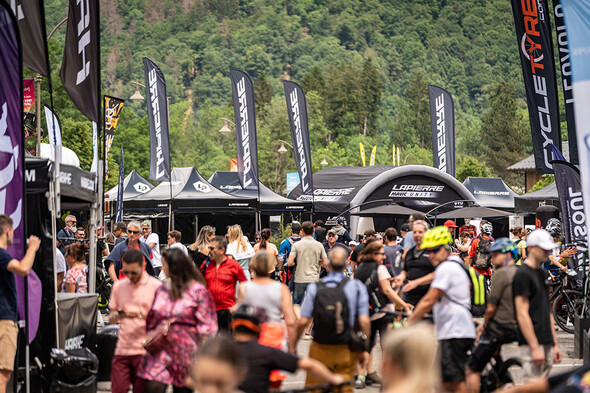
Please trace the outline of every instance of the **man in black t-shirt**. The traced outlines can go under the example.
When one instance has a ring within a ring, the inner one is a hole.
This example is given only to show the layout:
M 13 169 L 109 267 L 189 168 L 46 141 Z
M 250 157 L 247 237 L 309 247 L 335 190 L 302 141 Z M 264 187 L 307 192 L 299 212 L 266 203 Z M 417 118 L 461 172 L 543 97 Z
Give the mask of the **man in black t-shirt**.
M 302 369 L 320 379 L 335 386 L 342 384 L 344 380 L 342 376 L 330 372 L 328 368 L 318 361 L 310 358 L 299 358 L 292 354 L 284 352 L 278 349 L 262 345 L 257 342 L 261 331 L 260 320 L 265 318 L 263 311 L 252 306 L 240 305 L 233 315 L 232 328 L 242 356 L 247 359 L 248 369 L 245 379 L 239 387 L 241 391 L 248 393 L 268 393 L 270 386 L 269 376 L 272 370 L 281 370 L 292 372 Z
M 404 296 L 405 301 L 415 306 L 429 290 L 432 281 L 434 277 L 434 268 L 428 256 L 428 251 L 420 248 L 423 236 L 429 225 L 424 221 L 420 220 L 413 223 L 413 239 L 417 246 L 411 248 L 407 253 L 404 260 L 404 270 L 394 279 L 396 286 L 401 286 L 407 280 L 407 282 L 403 288 Z
M 557 247 L 550 234 L 542 229 L 537 229 L 528 236 L 527 241 L 528 250 L 526 260 L 514 275 L 513 284 L 513 292 L 516 317 L 520 329 L 519 342 L 522 351 L 521 356 L 525 378 L 531 378 L 548 375 L 553 362 L 557 363 L 561 362 L 561 354 L 556 337 L 553 318 L 550 309 L 548 281 L 548 273 L 541 268 L 541 264 L 547 260 L 552 249 Z

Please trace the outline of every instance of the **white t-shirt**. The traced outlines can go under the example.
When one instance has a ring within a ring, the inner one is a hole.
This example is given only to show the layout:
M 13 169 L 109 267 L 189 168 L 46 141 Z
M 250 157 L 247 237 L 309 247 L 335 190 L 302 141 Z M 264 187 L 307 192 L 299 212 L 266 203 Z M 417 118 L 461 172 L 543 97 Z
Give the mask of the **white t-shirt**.
M 153 268 L 162 267 L 161 257 L 159 245 L 159 238 L 158 234 L 151 232 L 147 239 L 144 239 L 144 236 L 139 239 L 149 245 L 149 243 L 154 243 L 157 245 L 156 246 L 152 248 L 152 264 Z
M 64 255 L 58 249 L 56 255 L 56 263 L 57 265 L 56 274 L 63 273 L 67 272 L 66 271 L 66 263 Z
M 186 246 L 181 243 L 175 243 L 168 247 L 171 249 L 173 248 L 177 248 L 183 251 L 184 254 L 188 256 L 188 251 Z
M 463 268 L 458 262 L 446 261 L 437 266 L 435 270 L 435 276 L 431 284 L 431 288 L 437 288 L 444 292 L 443 296 L 434 304 L 433 311 L 437 340 L 444 340 L 456 338 L 476 338 L 475 328 L 470 310 L 471 305 L 470 284 L 469 279 Z
M 246 240 L 246 248 L 238 250 L 239 246 L 238 245 L 238 240 L 233 242 L 229 243 L 226 249 L 226 254 L 232 256 L 237 262 L 244 259 L 248 259 L 254 256 L 255 252 L 251 244 Z
M 377 273 L 379 282 L 386 280 L 390 280 L 391 276 L 386 266 L 380 264 L 377 268 Z M 392 313 L 395 312 L 395 307 L 392 301 L 382 308 L 383 311 Z M 383 317 L 387 314 L 378 312 L 372 315 L 370 319 L 372 322 Z

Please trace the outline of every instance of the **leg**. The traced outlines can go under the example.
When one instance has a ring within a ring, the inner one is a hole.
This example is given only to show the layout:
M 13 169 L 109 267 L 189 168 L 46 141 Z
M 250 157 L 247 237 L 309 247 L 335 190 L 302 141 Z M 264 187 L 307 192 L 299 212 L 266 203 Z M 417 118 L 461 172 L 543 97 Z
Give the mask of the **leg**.
M 181 387 L 173 386 L 173 393 L 193 393 L 193 391 L 185 387 Z
M 473 343 L 473 339 L 451 339 L 447 340 L 440 340 L 439 345 L 443 387 L 443 391 L 447 392 L 466 393 L 465 378 L 465 371 L 467 360 L 467 354 Z
M 167 389 L 167 385 L 164 384 L 156 381 L 148 380 L 147 380 L 145 384 L 146 389 L 145 392 L 148 393 L 165 393 Z
M 466 371 L 466 383 L 467 391 L 470 393 L 479 393 L 481 388 L 481 372 L 477 372 L 467 368 Z
M 133 393 L 145 393 L 145 380 L 141 378 L 137 377 L 137 372 L 143 360 L 142 354 L 137 356 L 133 356 L 130 360 L 131 372 L 131 382 L 133 386 Z
M 219 333 L 223 332 L 228 333 L 230 332 L 231 314 L 228 308 L 225 310 L 221 310 L 217 311 L 218 327 Z
M 467 361 L 466 374 L 467 391 L 471 393 L 479 393 L 481 386 L 481 374 L 483 370 L 492 358 L 500 349 L 503 342 L 503 338 L 489 329 L 486 329 L 477 344 L 473 349 L 471 355 Z
M 112 393 L 127 393 L 129 389 L 134 371 L 130 362 L 129 361 L 129 357 L 125 356 L 117 356 L 117 355 L 113 357 L 111 367 L 111 389 Z
M 339 345 L 334 347 L 333 355 L 334 366 L 332 372 L 343 375 L 345 381 L 351 380 L 354 378 L 355 366 L 357 360 L 358 354 L 350 351 L 347 345 Z M 351 385 L 347 385 L 335 390 L 335 392 L 344 393 L 353 393 L 355 388 Z
M 0 370 L 0 393 L 6 393 L 6 391 L 7 385 L 10 379 L 12 372 L 7 370 Z
M 305 292 L 308 284 L 306 283 L 294 283 L 293 297 L 293 301 L 294 311 L 297 319 L 298 321 L 301 317 L 301 305 L 304 298 Z
M 9 381 L 14 367 L 17 346 L 18 328 L 16 322 L 9 320 L 0 320 L 0 393 L 5 393 Z

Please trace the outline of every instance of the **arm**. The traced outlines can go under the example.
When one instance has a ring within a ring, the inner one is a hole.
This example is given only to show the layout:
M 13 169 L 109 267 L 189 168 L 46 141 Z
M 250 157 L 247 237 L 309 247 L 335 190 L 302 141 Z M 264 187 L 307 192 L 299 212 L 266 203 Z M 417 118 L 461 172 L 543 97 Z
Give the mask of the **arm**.
M 238 290 L 237 303 L 240 304 L 243 302 L 245 296 L 246 290 L 245 285 L 242 283 L 240 283 L 238 287 Z
M 470 243 L 469 256 L 470 258 L 474 258 L 476 253 L 477 247 L 478 242 L 479 244 L 479 239 L 474 239 L 476 240 L 472 240 L 471 245 Z
M 409 313 L 413 307 L 409 304 L 404 301 L 391 287 L 390 280 L 386 279 L 379 281 L 379 286 L 383 294 L 389 299 L 395 303 L 403 307 L 405 312 Z
M 371 330 L 371 324 L 370 317 L 367 315 L 361 315 L 358 317 L 359 325 L 362 331 L 367 337 L 368 338 L 370 338 Z
M 560 363 L 561 361 L 562 356 L 561 351 L 559 347 L 556 335 L 556 331 L 555 326 L 553 314 L 551 312 L 550 317 L 550 322 L 553 340 L 554 341 L 553 354 L 554 359 L 553 359 L 555 363 Z
M 417 322 L 427 313 L 431 311 L 433 306 L 442 296 L 444 293 L 441 289 L 431 287 L 423 298 L 419 302 L 407 322 L 409 326 Z
M 392 279 L 394 282 L 396 287 L 398 287 L 402 286 L 405 281 L 407 276 L 407 272 L 406 271 L 402 271 L 398 276 L 392 278 Z
M 62 273 L 57 273 L 57 291 L 60 292 L 61 292 L 64 278 L 64 272 L 60 272 Z
M 7 270 L 13 273 L 23 277 L 28 275 L 33 265 L 35 258 L 36 253 L 39 248 L 41 242 L 39 238 L 35 236 L 31 235 L 29 239 L 28 247 L 25 255 L 20 262 L 16 259 L 12 259 L 7 265 Z
M 329 262 L 327 257 L 328 256 L 324 257 L 320 260 L 321 267 L 322 266 L 326 269 L 328 270 L 329 268 Z
M 314 359 L 308 358 L 303 358 L 298 360 L 297 368 L 304 370 L 309 374 L 313 376 L 318 379 L 322 380 L 329 383 L 333 385 L 338 385 L 343 384 L 344 380 L 342 376 L 337 374 L 333 374 L 325 365 L 318 361 Z
M 432 272 L 424 276 L 417 279 L 408 281 L 406 285 L 403 289 L 403 292 L 407 292 L 412 290 L 416 288 L 421 285 L 425 285 L 429 284 L 433 281 L 435 273 L 433 272 Z
M 291 346 L 295 347 L 300 338 L 305 330 L 311 318 L 304 317 L 302 316 L 297 323 L 296 329 L 296 333 L 294 338 L 293 343 L 290 343 Z M 370 328 L 369 331 L 370 333 Z
M 155 249 L 153 248 L 158 244 L 155 242 L 151 242 L 147 244 L 149 245 L 151 249 Z
M 524 296 L 515 296 L 514 301 L 517 320 L 520 330 L 528 345 L 530 346 L 533 360 L 536 364 L 541 365 L 544 363 L 545 359 L 544 353 L 540 346 L 534 331 L 533 323 L 529 314 L 529 308 L 530 304 L 528 298 Z
M 291 294 L 287 286 L 283 284 L 281 287 L 281 306 L 284 320 L 286 325 L 289 350 L 291 353 L 295 353 L 296 345 L 297 327 L 297 323 L 295 314 L 293 308 Z
M 288 258 L 287 265 L 289 267 L 291 267 L 295 265 L 295 256 L 293 252 L 291 252 Z
M 118 276 L 117 278 L 116 271 L 114 265 L 114 261 L 111 261 L 111 262 L 108 268 L 108 272 L 113 282 L 113 284 L 117 282 L 118 280 Z
M 480 323 L 476 329 L 477 334 L 476 339 L 476 341 L 480 341 L 479 340 L 490 319 L 494 316 L 496 311 L 497 311 L 497 304 L 493 303 L 490 301 L 488 301 L 486 309 L 486 311 L 483 317 L 483 321 Z

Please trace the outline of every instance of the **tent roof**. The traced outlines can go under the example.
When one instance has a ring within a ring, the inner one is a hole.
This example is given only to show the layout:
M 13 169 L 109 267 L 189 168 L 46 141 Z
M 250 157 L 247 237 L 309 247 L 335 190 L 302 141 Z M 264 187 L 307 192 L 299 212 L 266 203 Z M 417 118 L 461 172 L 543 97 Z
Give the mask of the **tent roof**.
M 149 191 L 155 187 L 139 174 L 136 170 L 132 170 L 125 178 L 123 182 L 123 200 L 129 199 L 145 193 Z M 105 201 L 116 201 L 118 192 L 118 185 L 117 185 L 106 192 L 105 193 Z
M 514 191 L 507 186 L 501 178 L 468 177 L 463 183 L 463 184 L 473 195 L 480 205 L 486 207 L 510 210 L 514 209 L 514 198 L 518 196 Z
M 311 209 L 312 203 L 308 201 L 300 201 L 296 202 L 290 199 L 277 194 L 260 182 L 260 211 L 268 213 L 274 212 L 299 211 L 306 211 Z M 237 172 L 216 171 L 209 179 L 209 182 L 218 189 L 234 196 L 258 199 L 258 192 L 251 190 L 244 190 L 240 184 Z
M 536 170 L 535 165 L 534 155 L 530 155 L 524 159 L 508 167 L 507 170 L 511 171 L 520 172 L 532 171 Z M 568 162 L 570 161 L 569 156 L 569 141 L 562 141 L 562 147 L 561 151 L 564 156 Z
M 167 181 L 162 182 L 148 192 L 136 196 L 127 200 L 124 207 L 125 210 L 161 210 L 168 209 L 168 206 L 171 194 L 173 198 L 181 192 L 188 180 L 193 170 L 196 170 L 192 167 L 185 167 L 183 168 L 173 168 L 171 173 L 172 185 Z
M 181 211 L 188 212 L 226 209 L 230 210 L 241 209 L 255 209 L 257 202 L 256 196 L 251 196 L 243 197 L 228 194 L 216 188 L 210 183 L 194 168 L 190 168 L 191 172 L 182 189 L 174 198 L 173 203 L 174 208 Z
M 548 205 L 553 205 L 557 207 L 560 207 L 556 184 L 555 181 L 549 185 L 541 189 L 515 198 L 515 213 L 534 213 L 539 206 Z

